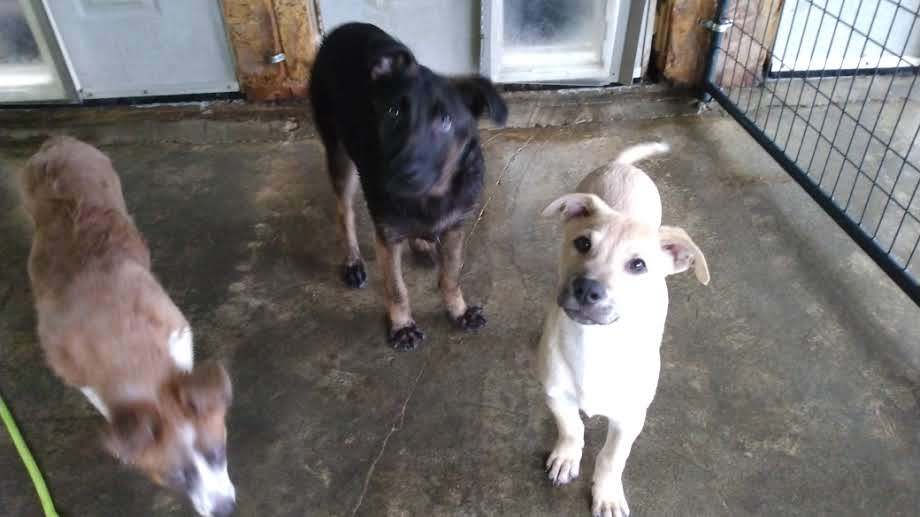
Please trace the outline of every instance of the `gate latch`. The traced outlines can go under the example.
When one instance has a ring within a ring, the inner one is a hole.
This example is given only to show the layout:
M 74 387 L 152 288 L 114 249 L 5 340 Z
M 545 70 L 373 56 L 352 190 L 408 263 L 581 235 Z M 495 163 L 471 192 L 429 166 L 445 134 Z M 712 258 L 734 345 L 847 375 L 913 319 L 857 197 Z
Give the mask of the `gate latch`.
M 704 20 L 700 22 L 700 25 L 709 30 L 715 32 L 723 33 L 727 31 L 733 24 L 733 19 L 724 18 L 718 21 L 712 20 Z

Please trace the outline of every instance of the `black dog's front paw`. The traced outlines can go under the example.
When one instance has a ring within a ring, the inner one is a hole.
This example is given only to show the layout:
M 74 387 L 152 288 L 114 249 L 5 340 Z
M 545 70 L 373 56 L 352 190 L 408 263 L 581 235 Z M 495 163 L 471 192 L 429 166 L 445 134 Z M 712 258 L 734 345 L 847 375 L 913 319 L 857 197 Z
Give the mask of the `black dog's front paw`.
M 367 283 L 367 275 L 363 261 L 359 260 L 353 264 L 347 264 L 343 266 L 342 278 L 347 286 L 354 289 L 359 289 L 365 287 Z
M 391 330 L 389 337 L 389 343 L 396 351 L 410 351 L 416 349 L 419 344 L 424 340 L 425 336 L 423 332 L 417 326 L 413 321 L 407 326 L 397 329 Z
M 473 331 L 478 330 L 485 326 L 487 322 L 482 306 L 469 306 L 463 315 L 454 319 L 456 325 L 463 330 L 468 331 Z

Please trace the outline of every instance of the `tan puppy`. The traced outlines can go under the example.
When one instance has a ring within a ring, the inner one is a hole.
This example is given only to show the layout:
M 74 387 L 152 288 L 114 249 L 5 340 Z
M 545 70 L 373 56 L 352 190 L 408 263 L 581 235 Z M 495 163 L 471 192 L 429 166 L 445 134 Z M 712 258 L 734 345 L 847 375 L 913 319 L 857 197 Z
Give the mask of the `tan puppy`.
M 235 507 L 235 489 L 227 474 L 225 416 L 231 397 L 230 381 L 223 367 L 214 361 L 193 368 L 192 333 L 188 323 L 151 273 L 149 251 L 126 209 L 119 178 L 107 156 L 91 146 L 71 138 L 57 137 L 48 140 L 27 164 L 21 178 L 23 203 L 34 221 L 35 233 L 28 265 L 38 319 L 38 335 L 50 366 L 66 383 L 79 389 L 108 421 L 104 433 L 104 443 L 113 455 L 144 473 L 155 482 L 185 493 L 201 515 L 229 516 Z
M 692 268 L 703 285 L 710 280 L 704 256 L 683 229 L 661 225 L 661 198 L 652 180 L 632 163 L 669 149 L 665 144 L 642 144 L 625 150 L 614 162 L 589 174 L 579 185 L 576 193 L 565 195 L 552 202 L 543 212 L 544 216 L 560 216 L 565 223 L 559 272 L 558 297 L 547 317 L 539 349 L 539 377 L 544 386 L 548 404 L 556 420 L 559 436 L 546 465 L 553 484 L 565 484 L 578 476 L 584 440 L 584 427 L 579 413 L 607 416 L 609 423 L 607 441 L 595 461 L 592 513 L 602 517 L 622 517 L 630 514 L 621 479 L 632 444 L 643 427 L 647 409 L 654 398 L 660 369 L 660 348 L 668 303 L 665 277 Z

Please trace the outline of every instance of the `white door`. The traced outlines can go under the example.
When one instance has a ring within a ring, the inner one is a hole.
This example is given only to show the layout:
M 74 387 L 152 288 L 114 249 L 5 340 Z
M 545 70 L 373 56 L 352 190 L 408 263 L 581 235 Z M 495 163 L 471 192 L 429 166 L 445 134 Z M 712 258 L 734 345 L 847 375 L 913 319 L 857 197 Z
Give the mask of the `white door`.
M 239 90 L 224 27 L 219 0 L 43 0 L 59 35 L 63 49 L 69 61 L 79 94 L 84 99 L 226 92 Z
M 642 24 L 649 25 L 649 0 L 484 0 L 483 5 L 483 41 L 481 61 L 482 72 L 494 81 L 506 83 L 604 84 L 615 82 L 631 84 L 637 63 L 641 66 L 644 49 L 638 49 L 646 33 Z

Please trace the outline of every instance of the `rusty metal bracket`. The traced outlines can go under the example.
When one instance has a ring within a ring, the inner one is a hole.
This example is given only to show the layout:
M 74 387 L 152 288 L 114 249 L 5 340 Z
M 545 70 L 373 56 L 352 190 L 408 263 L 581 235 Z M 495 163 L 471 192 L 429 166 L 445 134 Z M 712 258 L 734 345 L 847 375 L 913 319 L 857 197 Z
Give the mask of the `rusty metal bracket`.
M 723 18 L 717 21 L 715 20 L 704 20 L 700 21 L 700 25 L 709 30 L 713 32 L 723 33 L 727 31 L 733 24 L 733 20 L 728 18 Z

